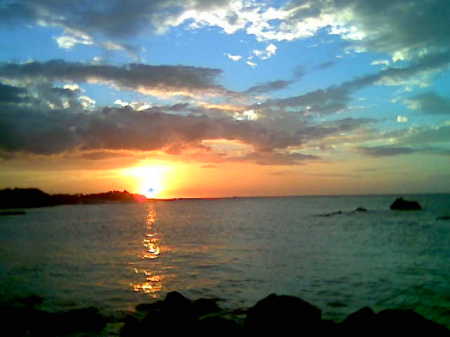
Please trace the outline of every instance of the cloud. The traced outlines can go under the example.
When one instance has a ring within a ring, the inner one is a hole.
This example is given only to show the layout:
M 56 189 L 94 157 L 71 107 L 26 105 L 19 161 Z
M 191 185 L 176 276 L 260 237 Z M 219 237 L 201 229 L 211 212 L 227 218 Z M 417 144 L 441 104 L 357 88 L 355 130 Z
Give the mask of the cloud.
M 431 76 L 450 65 L 450 52 L 443 52 L 443 53 L 424 56 L 416 61 L 402 67 L 390 67 L 383 69 L 376 73 L 369 74 L 344 82 L 339 85 L 330 87 L 326 89 L 320 89 L 296 96 L 278 99 L 270 99 L 260 105 L 259 107 L 279 111 L 290 109 L 302 114 L 306 116 L 311 115 L 330 114 L 338 112 L 348 108 L 348 104 L 351 102 L 353 93 L 366 87 L 373 85 L 407 85 L 414 84 L 414 80 L 418 77 L 423 76 Z
M 87 43 L 107 40 L 126 49 L 133 48 L 126 43 L 130 37 L 149 31 L 163 33 L 172 27 L 183 26 L 189 29 L 197 29 L 207 26 L 220 27 L 227 35 L 242 31 L 249 35 L 254 35 L 258 41 L 290 41 L 314 36 L 320 31 L 339 36 L 352 43 L 354 49 L 375 51 L 390 54 L 393 60 L 406 60 L 436 53 L 449 48 L 450 42 L 450 26 L 448 20 L 450 8 L 445 0 L 408 0 L 387 0 L 371 1 L 349 0 L 290 0 L 286 5 L 272 6 L 265 2 L 238 0 L 193 0 L 189 1 L 175 0 L 129 0 L 125 2 L 120 1 L 98 0 L 95 7 L 87 0 L 77 2 L 46 0 L 23 0 L 19 2 L 9 1 L 0 8 L 0 25 L 31 24 L 58 27 L 65 32 L 58 40 L 62 47 L 69 48 L 77 43 Z
M 245 93 L 250 94 L 259 94 L 266 93 L 287 88 L 289 85 L 293 83 L 293 81 L 279 80 L 275 80 L 277 81 L 272 81 L 265 83 L 259 84 L 251 87 L 245 91 Z
M 4 104 L 22 102 L 23 100 L 23 96 L 27 91 L 23 88 L 7 85 L 0 83 L 0 106 Z
M 253 50 L 253 54 L 257 57 L 262 60 L 266 60 L 270 58 L 275 55 L 277 51 L 277 47 L 273 44 L 269 44 L 264 50 L 259 50 L 257 49 Z
M 109 107 L 97 108 L 76 88 L 67 89 L 55 87 L 45 83 L 36 86 L 20 87 L 1 85 L 0 90 L 5 98 L 9 97 L 8 109 L 0 109 L 0 150 L 3 154 L 14 153 L 26 153 L 38 155 L 50 155 L 74 152 L 87 152 L 92 153 L 126 151 L 160 151 L 176 155 L 191 149 L 206 152 L 213 150 L 204 146 L 204 140 L 225 140 L 239 142 L 248 146 L 251 152 L 237 156 L 221 156 L 221 160 L 244 161 L 255 162 L 261 164 L 288 165 L 317 159 L 317 157 L 299 153 L 308 143 L 346 132 L 351 132 L 373 121 L 366 119 L 345 119 L 321 123 L 309 123 L 301 119 L 279 116 L 238 119 L 226 112 L 222 114 L 210 113 L 208 107 L 186 104 L 164 105 L 156 105 L 142 109 L 138 109 L 123 101 L 117 101 L 121 107 Z
M 386 146 L 378 146 L 374 147 L 360 147 L 358 150 L 364 154 L 374 157 L 396 156 L 398 155 L 411 154 L 416 152 L 419 151 L 415 149 L 410 147 L 406 147 Z
M 55 38 L 55 39 L 59 47 L 65 49 L 70 49 L 77 45 L 77 44 L 90 45 L 94 44 L 94 42 L 88 37 L 83 38 L 79 38 L 72 36 L 64 36 L 66 35 Z
M 26 81 L 36 81 L 40 80 L 55 81 L 78 82 L 98 83 L 122 89 L 133 90 L 147 95 L 162 96 L 185 95 L 226 94 L 227 90 L 215 83 L 216 78 L 223 72 L 219 69 L 185 66 L 172 66 L 160 65 L 156 66 L 141 64 L 130 64 L 123 66 L 88 64 L 53 60 L 45 62 L 32 62 L 23 64 L 5 63 L 0 65 L 0 78 L 14 79 Z
M 427 92 L 404 100 L 405 105 L 410 109 L 419 111 L 426 114 L 441 114 L 443 115 L 450 114 L 450 98 L 444 97 L 437 94 L 433 92 Z
M 327 69 L 335 65 L 336 63 L 336 61 L 326 61 L 328 62 L 324 62 L 316 66 L 316 69 L 321 70 Z
M 379 65 L 388 66 L 392 63 L 388 60 L 375 60 L 371 62 L 371 65 Z
M 409 129 L 398 137 L 398 141 L 404 144 L 418 145 L 429 144 L 442 144 L 444 145 L 450 143 L 450 125 L 443 125 L 436 127 L 424 127 L 413 129 Z
M 364 154 L 373 157 L 386 157 L 411 154 L 417 153 L 439 155 L 450 156 L 450 149 L 435 147 L 413 147 L 391 146 L 376 146 L 372 147 L 359 147 L 357 150 Z
M 224 54 L 227 56 L 228 60 L 229 59 L 236 62 L 242 59 L 242 56 L 238 55 L 234 55 L 227 53 Z
M 408 122 L 408 117 L 400 115 L 397 115 L 396 120 L 399 123 L 404 123 Z
M 246 63 L 248 65 L 253 68 L 257 66 L 257 64 L 251 61 L 247 60 Z
M 292 165 L 297 165 L 303 162 L 307 162 L 319 160 L 320 158 L 316 156 L 299 153 L 281 152 L 252 152 L 252 153 L 237 157 L 232 158 L 228 158 L 228 161 L 236 161 L 243 162 L 247 161 L 249 162 L 253 162 L 260 165 L 275 165 L 279 166 Z

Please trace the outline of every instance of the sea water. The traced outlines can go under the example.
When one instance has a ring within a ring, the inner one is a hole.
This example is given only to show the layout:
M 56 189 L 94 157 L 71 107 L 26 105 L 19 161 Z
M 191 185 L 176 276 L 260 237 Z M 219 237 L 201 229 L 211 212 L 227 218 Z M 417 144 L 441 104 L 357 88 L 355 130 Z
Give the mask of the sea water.
M 66 309 L 80 306 L 93 305 L 106 310 L 131 310 L 136 304 L 163 298 L 167 292 L 176 290 L 191 298 L 212 297 L 224 299 L 219 305 L 228 309 L 247 307 L 271 293 L 299 296 L 322 309 L 324 318 L 339 320 L 366 305 L 378 310 L 389 308 L 411 308 L 428 318 L 450 327 L 450 221 L 436 218 L 450 215 L 450 195 L 420 195 L 409 197 L 420 202 L 425 210 L 405 212 L 388 210 L 394 196 L 246 198 L 203 200 L 158 201 L 138 204 L 71 205 L 27 210 L 27 214 L 19 216 L 4 216 L 0 218 L 0 295 L 5 299 L 36 294 L 44 297 L 46 305 L 58 309 Z M 358 207 L 365 207 L 368 212 L 351 212 Z M 325 216 L 338 211 L 343 213 Z

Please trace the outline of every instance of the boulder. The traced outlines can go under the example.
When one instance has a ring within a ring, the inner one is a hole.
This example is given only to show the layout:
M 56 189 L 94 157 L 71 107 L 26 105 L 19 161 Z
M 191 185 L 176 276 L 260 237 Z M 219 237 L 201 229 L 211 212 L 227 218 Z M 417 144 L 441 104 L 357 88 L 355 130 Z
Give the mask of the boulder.
M 409 201 L 402 198 L 398 198 L 390 205 L 390 209 L 393 210 L 421 210 L 422 208 L 420 204 L 416 201 Z
M 367 330 L 370 325 L 373 324 L 376 315 L 372 309 L 368 307 L 365 307 L 353 313 L 348 316 L 339 326 L 339 332 L 344 335 L 349 336 L 363 336 L 367 334 Z
M 436 337 L 445 336 L 449 337 L 450 333 L 448 329 L 425 318 L 412 310 L 388 309 L 378 313 L 370 326 L 372 332 L 378 335 L 409 336 L 415 335 L 422 336 L 432 336 Z
M 248 310 L 244 325 L 245 329 L 252 334 L 257 333 L 261 333 L 265 334 L 269 332 L 275 332 L 279 333 L 283 331 L 300 331 L 306 333 L 317 331 L 321 325 L 321 310 L 309 303 L 297 297 L 291 296 L 272 294 L 261 300 Z
M 200 317 L 205 316 L 211 314 L 218 313 L 223 310 L 217 305 L 217 303 L 218 299 L 210 299 L 203 298 L 193 301 L 192 305 L 192 309 L 195 315 L 200 318 Z

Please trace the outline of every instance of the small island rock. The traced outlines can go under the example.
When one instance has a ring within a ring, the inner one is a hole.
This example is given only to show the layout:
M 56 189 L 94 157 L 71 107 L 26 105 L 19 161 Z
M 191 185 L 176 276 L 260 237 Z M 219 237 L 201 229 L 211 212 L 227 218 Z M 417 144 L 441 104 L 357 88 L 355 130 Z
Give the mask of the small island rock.
M 402 198 L 398 198 L 390 205 L 390 209 L 393 210 L 421 210 L 422 208 L 420 204 L 416 201 L 409 201 Z

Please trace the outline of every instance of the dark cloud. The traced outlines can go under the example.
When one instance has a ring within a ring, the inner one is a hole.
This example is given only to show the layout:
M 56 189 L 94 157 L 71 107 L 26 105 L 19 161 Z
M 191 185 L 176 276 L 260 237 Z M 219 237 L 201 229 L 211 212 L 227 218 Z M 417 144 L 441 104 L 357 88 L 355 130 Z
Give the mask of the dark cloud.
M 227 91 L 215 83 L 216 78 L 221 74 L 221 70 L 217 69 L 186 66 L 170 66 L 162 65 L 156 66 L 141 64 L 130 64 L 123 66 L 101 65 L 88 64 L 56 60 L 45 62 L 34 62 L 22 64 L 7 63 L 0 65 L 0 77 L 28 81 L 46 80 L 51 81 L 82 82 L 102 83 L 124 89 L 134 90 L 146 94 L 166 94 L 177 93 L 182 94 L 215 92 L 223 93 Z
M 313 161 L 321 159 L 316 156 L 299 153 L 279 152 L 263 152 L 255 152 L 242 156 L 234 158 L 230 158 L 231 161 L 237 161 L 241 162 L 244 161 L 254 162 L 260 165 L 275 165 L 280 166 L 293 165 L 297 165 L 303 162 L 308 162 Z
M 427 154 L 450 156 L 450 149 L 443 148 L 437 147 L 427 147 L 421 146 L 417 147 L 399 146 L 376 146 L 374 147 L 359 147 L 358 151 L 366 155 L 373 157 L 383 157 L 403 155 L 416 153 Z
M 434 144 L 439 143 L 446 144 L 450 143 L 450 125 L 445 125 L 438 127 L 424 127 L 416 129 L 408 130 L 400 137 L 399 136 L 399 141 L 405 144 L 419 145 L 426 144 Z
M 335 20 L 364 34 L 364 36 L 353 37 L 351 32 L 346 34 L 343 29 L 341 35 L 353 42 L 356 46 L 379 52 L 396 53 L 401 53 L 405 56 L 418 56 L 424 53 L 433 53 L 437 50 L 448 49 L 450 42 L 450 26 L 447 21 L 450 16 L 450 7 L 446 0 L 387 0 L 371 1 L 349 0 L 299 0 L 290 2 L 289 7 L 292 14 L 284 23 L 284 25 L 297 25 L 311 18 L 319 19 L 325 15 L 335 16 Z
M 378 146 L 376 147 L 362 147 L 358 148 L 359 151 L 369 156 L 376 157 L 394 156 L 414 153 L 419 151 L 418 150 L 410 147 L 406 147 L 386 146 Z
M 147 26 L 151 21 L 152 16 L 164 9 L 164 5 L 166 1 L 157 0 L 147 1 L 137 0 L 119 1 L 99 0 L 94 4 L 88 0 L 71 1 L 67 0 L 56 1 L 52 0 L 22 0 L 20 1 L 11 1 L 0 7 L 0 22 L 8 24 L 19 22 L 37 23 L 39 21 L 49 25 L 59 26 L 68 30 L 83 32 L 87 34 L 100 34 L 107 37 L 114 38 L 122 38 L 138 33 Z
M 23 100 L 23 96 L 26 92 L 26 90 L 22 88 L 13 86 L 7 85 L 0 83 L 0 105 L 5 104 L 22 102 Z
M 335 61 L 329 61 L 322 63 L 316 66 L 315 68 L 319 70 L 323 70 L 329 68 L 333 66 L 338 62 Z
M 412 108 L 421 112 L 428 114 L 450 114 L 450 99 L 446 97 L 441 96 L 433 92 L 429 92 L 420 94 L 406 100 L 407 104 Z
M 244 93 L 249 94 L 262 94 L 284 89 L 286 88 L 293 83 L 293 81 L 281 80 L 275 80 L 277 81 L 272 81 L 265 83 L 259 84 L 251 87 L 244 92 Z
M 287 120 L 283 117 L 252 120 L 237 120 L 230 116 L 210 117 L 202 113 L 194 114 L 195 106 L 182 104 L 162 106 L 154 106 L 145 110 L 137 111 L 128 106 L 117 108 L 106 107 L 97 109 L 85 110 L 78 102 L 79 91 L 50 87 L 46 84 L 38 87 L 18 88 L 18 92 L 24 93 L 23 100 L 10 105 L 5 109 L 0 110 L 0 153 L 25 153 L 46 155 L 77 151 L 86 152 L 87 159 L 95 159 L 118 155 L 116 151 L 146 151 L 159 150 L 172 154 L 181 154 L 184 150 L 192 148 L 212 151 L 201 143 L 205 140 L 224 139 L 240 142 L 251 146 L 253 152 L 232 160 L 250 161 L 265 164 L 288 165 L 318 158 L 314 156 L 291 152 L 290 147 L 298 148 L 309 142 L 345 132 L 353 131 L 373 121 L 368 119 L 345 119 L 319 124 L 306 123 L 300 119 Z M 181 109 L 190 113 L 182 115 L 175 113 Z M 33 96 L 33 101 L 29 103 L 28 98 Z M 198 111 L 207 111 L 204 107 Z M 8 87 L 8 91 L 13 92 L 13 89 Z

